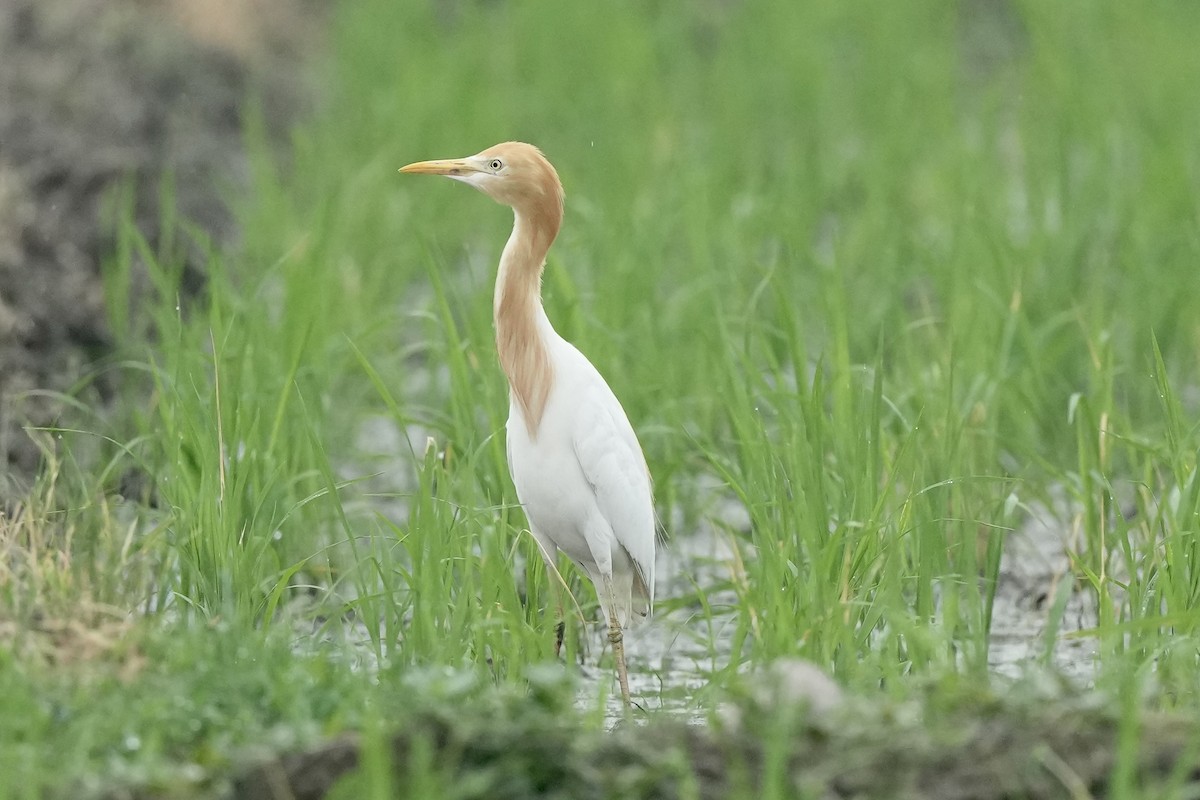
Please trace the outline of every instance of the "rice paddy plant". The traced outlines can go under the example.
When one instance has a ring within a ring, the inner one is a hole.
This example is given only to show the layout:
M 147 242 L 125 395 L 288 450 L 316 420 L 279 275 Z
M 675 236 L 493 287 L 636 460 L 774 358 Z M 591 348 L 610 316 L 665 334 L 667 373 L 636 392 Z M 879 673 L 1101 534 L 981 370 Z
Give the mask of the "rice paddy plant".
M 500 120 L 545 145 L 565 166 L 569 220 L 546 273 L 548 313 L 602 366 L 643 433 L 666 518 L 694 521 L 694 474 L 715 470 L 752 517 L 741 573 L 733 575 L 743 659 L 800 651 L 849 675 L 894 677 L 931 666 L 986 666 L 990 605 L 1002 542 L 1025 498 L 1061 481 L 1080 499 L 1087 543 L 1076 565 L 1112 610 L 1110 561 L 1128 529 L 1107 536 L 1116 503 L 1104 476 L 1115 469 L 1110 431 L 1123 420 L 1134 439 L 1150 390 L 1118 382 L 1134 355 L 1123 297 L 1116 265 L 1152 263 L 1161 246 L 1144 233 L 1164 217 L 1153 205 L 1140 206 L 1096 164 L 1139 145 L 1131 132 L 1115 140 L 1073 121 L 1070 153 L 1054 148 L 1064 117 L 1049 112 L 1093 54 L 1048 55 L 1065 32 L 1039 11 L 1006 35 L 1019 55 L 977 69 L 954 23 L 933 11 L 869 17 L 764 4 L 698 13 L 681 29 L 650 9 L 621 36 L 592 37 L 588 12 L 556 12 L 566 39 L 580 44 L 561 71 L 545 70 L 557 49 L 528 47 L 509 53 L 474 46 L 486 30 L 522 37 L 541 8 L 486 8 L 446 23 L 426 8 L 384 10 L 364 3 L 340 16 L 339 35 L 356 44 L 339 55 L 330 123 L 298 131 L 287 176 L 267 156 L 257 156 L 244 245 L 236 269 L 214 254 L 202 315 L 177 309 L 180 276 L 174 245 L 151 254 L 134 231 L 122 231 L 123 253 L 156 265 L 154 401 L 144 412 L 138 458 L 153 467 L 165 568 L 151 602 L 272 618 L 304 581 L 368 624 L 376 654 L 421 661 L 426 646 L 476 656 L 492 647 L 466 631 L 497 609 L 530 625 L 542 602 L 538 567 L 523 602 L 508 578 L 516 554 L 529 555 L 506 475 L 501 430 L 506 394 L 490 348 L 490 281 L 506 218 L 481 199 L 434 188 L 417 201 L 391 181 L 394 163 L 486 144 Z M 612 83 L 548 126 L 547 107 L 517 90 L 524 77 L 544 74 L 547 99 L 584 71 L 622 76 L 640 63 L 653 82 Z M 372 414 L 399 433 L 399 457 L 375 478 L 361 456 L 342 446 Z M 461 108 L 420 90 L 426 74 L 462 86 L 482 67 L 500 88 Z M 627 137 L 594 122 L 613 97 L 637 98 L 626 113 L 651 115 L 646 137 Z M 1178 297 L 1130 299 L 1159 315 L 1146 324 L 1171 331 L 1187 310 Z M 379 35 L 381 14 L 412 33 L 412 50 L 399 57 Z M 804 47 L 778 46 L 773 70 L 761 71 L 762 36 L 803 36 Z M 414 121 L 452 115 L 462 144 Z M 1080 88 L 1080 120 L 1114 111 Z M 399 86 L 381 86 L 378 65 L 406 65 Z M 394 502 L 398 518 L 372 510 L 372 498 Z M 110 282 L 115 295 L 129 284 L 118 268 Z M 1138 155 L 1157 170 L 1158 152 Z
M 1195 11 L 1175 3 L 1145 11 L 1112 4 L 872 7 L 761 2 L 627 7 L 620 13 L 540 2 L 453 7 L 363 0 L 337 9 L 327 104 L 275 158 L 251 113 L 252 189 L 235 201 L 245 234 L 236 251 L 209 254 L 203 293 L 188 300 L 181 251 L 207 244 L 174 215 L 164 188 L 165 243 L 153 250 L 131 226 L 120 227 L 106 282 L 124 370 L 149 388 L 103 419 L 80 407 L 75 422 L 39 432 L 49 466 L 21 512 L 0 519 L 0 595 L 16 620 L 89 607 L 135 611 L 163 695 L 217 696 L 221 671 L 259 662 L 237 692 L 280 694 L 257 711 L 285 726 L 367 727 L 363 792 L 394 792 L 380 720 L 404 680 L 441 672 L 536 694 L 554 623 L 550 587 L 508 480 L 502 432 L 508 394 L 491 343 L 492 277 L 510 218 L 487 200 L 448 186 L 409 190 L 394 175 L 406 161 L 470 152 L 507 137 L 535 141 L 559 164 L 567 190 L 567 223 L 549 258 L 544 287 L 548 315 L 607 375 L 646 447 L 668 548 L 711 525 L 733 551 L 715 585 L 678 580 L 658 608 L 709 656 L 709 684 L 689 705 L 707 712 L 740 672 L 798 653 L 849 687 L 907 697 L 949 675 L 989 682 L 989 637 L 1003 551 L 1036 505 L 1060 515 L 1071 563 L 1046 608 L 1048 646 L 1074 591 L 1096 599 L 1096 626 L 1073 634 L 1098 641 L 1101 682 L 1161 705 L 1195 707 L 1200 428 L 1196 425 L 1200 304 L 1197 215 Z M 170 760 L 227 723 L 259 731 L 225 704 L 190 735 L 167 730 L 197 709 L 137 704 L 136 714 L 100 704 L 74 729 L 22 701 L 41 690 L 74 709 L 88 702 L 0 663 L 8 735 L 59 741 L 89 759 L 132 726 L 151 730 L 157 758 Z M 411 752 L 413 792 L 445 785 L 430 753 Z M 591 588 L 560 563 L 585 620 L 595 608 Z M 140 306 L 129 305 L 135 261 L 148 267 L 152 285 Z M 599 660 L 586 625 L 567 651 Z M 179 654 L 164 645 L 176 625 L 189 632 Z M 1130 704 L 1126 739 L 1135 742 L 1142 712 Z M 778 766 L 767 789 L 785 794 L 788 778 Z M 144 750 L 117 760 L 134 766 L 155 762 Z M 212 652 L 193 682 L 183 666 Z

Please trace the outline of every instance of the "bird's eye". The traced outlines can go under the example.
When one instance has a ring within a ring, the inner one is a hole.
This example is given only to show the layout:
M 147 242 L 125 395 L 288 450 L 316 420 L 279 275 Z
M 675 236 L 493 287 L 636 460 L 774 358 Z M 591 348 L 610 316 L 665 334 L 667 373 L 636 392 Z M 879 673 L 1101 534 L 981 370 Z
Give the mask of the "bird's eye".
M 500 171 L 503 167 L 503 162 L 499 159 L 492 159 L 489 164 L 490 169 L 495 172 Z

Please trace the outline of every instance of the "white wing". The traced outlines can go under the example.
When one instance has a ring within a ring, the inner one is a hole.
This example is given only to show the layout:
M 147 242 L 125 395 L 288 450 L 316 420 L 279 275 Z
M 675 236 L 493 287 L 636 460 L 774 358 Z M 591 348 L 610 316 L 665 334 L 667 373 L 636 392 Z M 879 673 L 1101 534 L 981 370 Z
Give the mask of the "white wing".
M 599 510 L 612 529 L 617 541 L 632 560 L 636 573 L 633 579 L 634 608 L 640 613 L 648 612 L 654 596 L 655 540 L 655 524 L 650 477 L 643 453 L 631 425 L 618 400 L 597 372 L 583 396 L 574 422 L 573 446 L 584 476 L 593 489 Z

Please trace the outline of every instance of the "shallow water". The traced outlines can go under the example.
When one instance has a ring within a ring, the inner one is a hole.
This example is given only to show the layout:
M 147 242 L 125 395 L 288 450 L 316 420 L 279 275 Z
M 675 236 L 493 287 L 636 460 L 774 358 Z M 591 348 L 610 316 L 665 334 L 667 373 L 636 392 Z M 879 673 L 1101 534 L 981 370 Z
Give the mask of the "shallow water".
M 1015 678 L 1042 662 L 1082 686 L 1093 680 L 1097 651 L 1095 638 L 1077 634 L 1097 627 L 1098 617 L 1094 595 L 1075 586 L 1067 553 L 1080 549 L 1072 539 L 1069 510 L 1062 504 L 1055 509 L 1033 506 L 1029 519 L 1006 539 L 993 612 L 988 664 L 996 674 Z M 682 612 L 667 613 L 632 631 L 628 637 L 631 692 L 639 705 L 647 710 L 669 709 L 699 719 L 702 711 L 690 698 L 706 685 L 708 674 L 727 665 L 735 619 L 732 591 L 707 596 L 713 607 L 730 609 L 715 617 L 714 635 L 709 633 L 707 620 L 693 618 Z M 664 597 L 690 595 L 695 591 L 692 580 L 702 587 L 726 580 L 733 557 L 731 546 L 714 528 L 706 527 L 661 548 L 657 566 Z M 580 697 L 580 706 L 593 708 L 600 683 L 609 680 L 607 715 L 614 724 L 623 715 L 614 677 L 592 666 Z M 1045 641 L 1056 598 L 1066 604 L 1049 649 Z M 722 524 L 736 523 L 741 510 L 727 507 L 722 514 Z
M 658 609 L 653 617 L 625 632 L 631 694 L 645 711 L 670 710 L 698 720 L 703 708 L 696 695 L 703 693 L 709 675 L 728 666 L 736 620 L 734 592 L 724 588 L 739 557 L 727 531 L 748 531 L 749 518 L 742 506 L 724 493 L 717 480 L 702 476 L 696 494 L 712 498 L 697 529 L 659 545 L 656 565 Z M 993 612 L 989 665 L 997 674 L 1015 677 L 1040 660 L 1083 685 L 1093 678 L 1096 650 L 1094 638 L 1073 635 L 1097 626 L 1097 611 L 1093 595 L 1075 588 L 1066 552 L 1079 550 L 1072 540 L 1071 512 L 1062 501 L 1053 508 L 1033 505 L 1028 520 L 1006 538 Z M 375 417 L 360 431 L 359 450 L 379 471 L 370 483 L 387 492 L 410 491 L 415 485 L 410 452 L 423 452 L 428 432 L 415 428 L 401 432 L 389 419 Z M 585 641 L 578 701 L 580 709 L 594 709 L 599 695 L 607 696 L 606 714 L 613 724 L 624 716 L 615 676 L 609 668 L 598 666 L 607 644 L 606 631 L 597 623 Z M 713 612 L 710 618 L 696 613 L 694 603 L 670 610 L 670 598 L 691 598 L 700 586 Z M 1049 650 L 1045 634 L 1056 600 L 1065 602 L 1065 610 Z M 378 512 L 397 520 L 407 514 L 403 502 L 379 500 Z M 678 531 L 683 521 L 672 520 L 671 528 Z
M 1057 509 L 1034 505 L 1026 522 L 1008 537 L 1002 560 L 992 621 L 989 661 L 992 668 L 999 673 L 1014 676 L 1030 663 L 1043 659 L 1057 671 L 1082 683 L 1088 683 L 1093 678 L 1097 652 L 1095 638 L 1074 635 L 1098 626 L 1098 611 L 1094 595 L 1075 587 L 1068 552 L 1079 552 L 1079 543 L 1074 540 L 1078 532 L 1069 522 L 1072 516 L 1064 503 L 1059 501 Z M 1056 601 L 1066 602 L 1052 643 L 1047 649 L 1046 636 Z

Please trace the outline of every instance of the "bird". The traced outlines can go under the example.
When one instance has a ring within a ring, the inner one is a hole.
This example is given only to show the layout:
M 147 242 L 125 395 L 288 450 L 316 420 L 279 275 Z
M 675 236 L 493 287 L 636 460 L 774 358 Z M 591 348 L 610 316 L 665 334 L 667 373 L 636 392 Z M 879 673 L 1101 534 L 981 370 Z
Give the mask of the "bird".
M 493 301 L 496 348 L 509 386 L 509 412 L 505 432 L 508 467 L 519 500 L 549 573 L 556 574 L 556 555 L 561 550 L 592 580 L 606 622 L 624 707 L 631 704 L 623 633 L 636 618 L 650 616 L 655 592 L 656 523 L 651 478 L 643 450 L 621 403 L 593 363 L 553 328 L 542 303 L 541 283 L 546 257 L 562 226 L 565 194 L 556 169 L 536 146 L 520 142 L 503 142 L 469 157 L 415 162 L 400 168 L 400 173 L 440 175 L 465 183 L 513 210 L 514 226 L 500 256 Z M 555 654 L 561 649 L 563 635 L 562 606 L 558 601 Z

